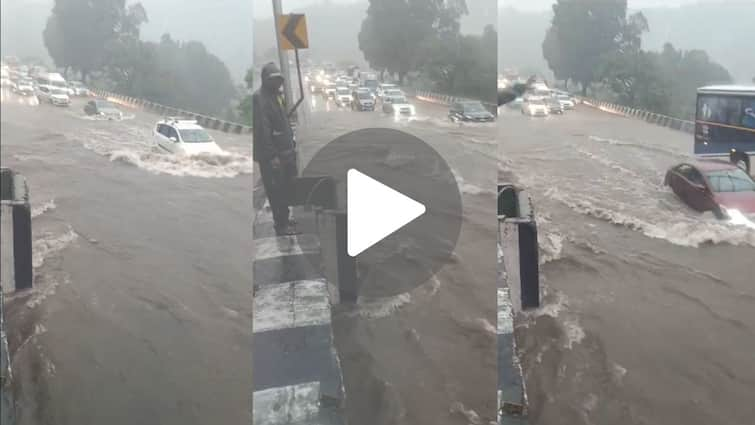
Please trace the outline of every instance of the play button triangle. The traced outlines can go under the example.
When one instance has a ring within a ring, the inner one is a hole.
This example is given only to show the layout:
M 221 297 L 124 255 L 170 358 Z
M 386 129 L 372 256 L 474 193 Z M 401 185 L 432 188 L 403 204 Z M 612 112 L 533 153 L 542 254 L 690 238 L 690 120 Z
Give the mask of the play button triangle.
M 355 169 L 349 169 L 347 175 L 347 251 L 350 256 L 354 257 L 393 233 L 426 212 L 425 206 L 401 193 L 362 173 Z

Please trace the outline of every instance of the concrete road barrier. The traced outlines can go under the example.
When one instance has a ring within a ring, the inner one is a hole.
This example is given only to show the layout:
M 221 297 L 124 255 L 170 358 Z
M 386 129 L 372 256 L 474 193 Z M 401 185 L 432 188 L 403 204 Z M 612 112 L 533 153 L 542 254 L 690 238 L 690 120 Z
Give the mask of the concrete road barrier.
M 498 271 L 497 294 L 498 315 L 497 326 L 498 350 L 498 424 L 527 424 L 527 402 L 525 384 L 517 353 L 514 331 L 514 317 L 525 309 L 539 306 L 539 279 L 537 273 L 538 261 L 536 228 L 531 206 L 526 195 L 511 185 L 498 185 Z
M 253 377 L 253 422 L 257 425 L 298 424 L 345 425 L 343 410 L 345 399 L 340 361 L 334 345 L 331 321 L 330 283 L 319 267 L 320 242 L 315 234 L 275 237 L 271 210 L 267 202 L 257 215 L 254 222 L 255 256 L 254 262 Z M 312 214 L 304 214 L 297 208 L 294 213 L 300 224 L 311 219 Z

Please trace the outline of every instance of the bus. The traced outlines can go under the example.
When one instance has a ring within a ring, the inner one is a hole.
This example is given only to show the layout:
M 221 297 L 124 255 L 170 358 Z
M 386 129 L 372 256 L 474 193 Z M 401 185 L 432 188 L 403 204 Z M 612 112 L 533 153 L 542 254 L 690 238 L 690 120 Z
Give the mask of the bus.
M 728 157 L 730 161 L 750 173 L 751 169 L 751 158 L 755 153 L 755 86 L 720 85 L 722 86 L 707 86 L 698 89 L 695 123 L 694 146 L 694 152 L 696 156 L 705 157 Z

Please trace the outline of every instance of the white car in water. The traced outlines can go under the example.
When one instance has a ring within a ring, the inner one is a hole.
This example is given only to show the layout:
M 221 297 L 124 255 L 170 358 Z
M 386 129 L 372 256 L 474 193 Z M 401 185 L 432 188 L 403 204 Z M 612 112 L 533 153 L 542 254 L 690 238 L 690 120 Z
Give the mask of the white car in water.
M 522 114 L 533 116 L 540 116 L 545 117 L 549 115 L 549 109 L 545 102 L 542 98 L 538 97 L 532 97 L 524 100 L 522 104 Z
M 402 116 L 406 116 L 411 117 L 416 115 L 415 106 L 409 103 L 405 96 L 399 95 L 390 96 L 386 95 L 383 99 L 383 113 L 392 114 L 397 117 Z
M 215 142 L 206 130 L 202 127 L 193 119 L 188 119 L 177 117 L 169 117 L 160 121 L 155 125 L 154 132 L 155 142 L 160 149 L 171 153 L 189 156 L 205 154 L 216 155 L 225 153 Z
M 37 87 L 36 94 L 40 103 L 46 102 L 58 106 L 70 106 L 71 101 L 67 89 L 48 85 L 41 85 Z
M 565 110 L 570 110 L 575 108 L 575 103 L 570 96 L 562 94 L 558 94 L 556 97 L 561 105 Z
M 336 105 L 340 107 L 348 107 L 351 105 L 352 97 L 351 92 L 348 87 L 337 87 L 334 98 Z

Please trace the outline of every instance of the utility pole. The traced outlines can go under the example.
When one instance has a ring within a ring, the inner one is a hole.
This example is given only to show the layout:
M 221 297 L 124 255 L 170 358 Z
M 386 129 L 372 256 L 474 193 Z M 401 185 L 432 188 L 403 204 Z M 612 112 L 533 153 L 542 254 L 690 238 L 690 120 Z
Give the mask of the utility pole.
M 284 94 L 287 108 L 290 108 L 294 103 L 291 84 L 291 75 L 289 71 L 289 56 L 286 50 L 282 48 L 280 31 L 278 28 L 278 19 L 282 14 L 282 9 L 281 0 L 272 0 L 274 19 L 274 25 L 276 33 L 276 39 L 278 50 L 280 64 L 279 65 L 285 80 L 284 83 Z M 295 123 L 297 120 L 297 115 L 295 111 L 291 117 Z

